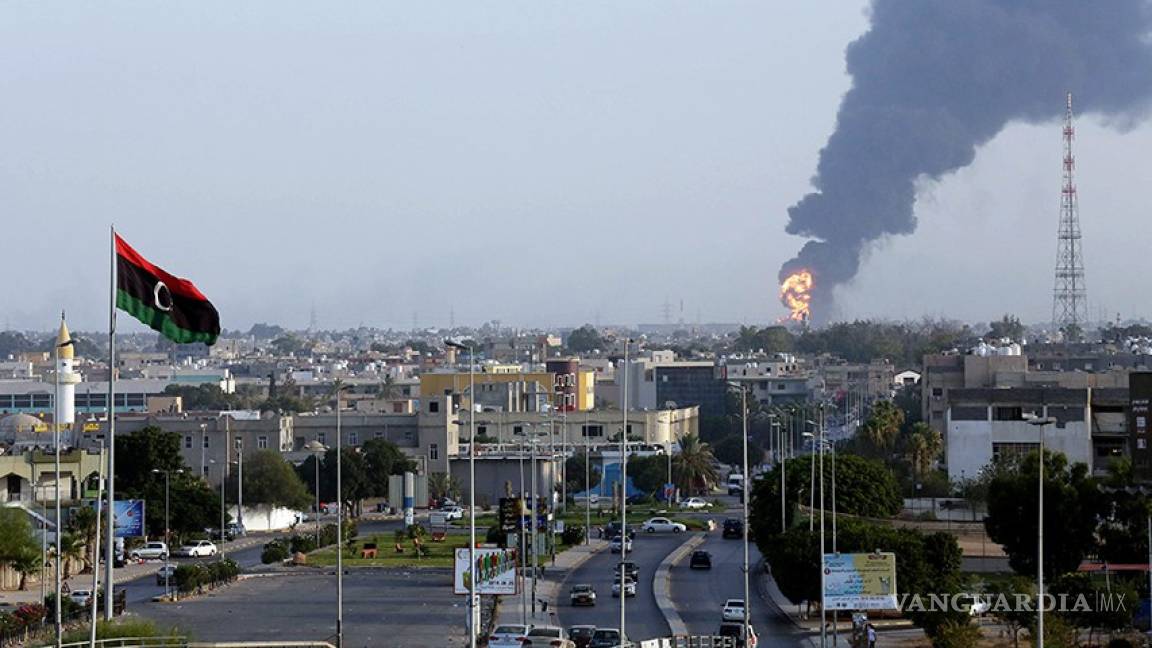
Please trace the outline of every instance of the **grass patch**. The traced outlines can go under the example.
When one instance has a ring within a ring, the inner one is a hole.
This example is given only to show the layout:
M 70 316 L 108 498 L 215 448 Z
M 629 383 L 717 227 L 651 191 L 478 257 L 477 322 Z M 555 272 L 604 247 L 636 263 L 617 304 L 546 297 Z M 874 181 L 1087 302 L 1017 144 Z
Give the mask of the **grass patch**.
M 357 538 L 352 550 L 344 549 L 343 564 L 349 567 L 386 567 L 433 568 L 452 567 L 454 560 L 454 550 L 459 547 L 467 547 L 467 543 L 461 545 L 458 540 L 447 539 L 441 542 L 434 542 L 427 536 L 422 541 L 423 555 L 418 559 L 412 541 L 407 541 L 402 545 L 403 553 L 396 553 L 395 548 L 395 539 L 393 535 L 375 535 Z M 336 564 L 336 547 L 330 546 L 308 554 L 308 562 L 315 565 L 332 566 Z M 377 547 L 377 554 L 375 558 L 363 558 L 361 552 L 365 543 L 375 543 Z
M 96 628 L 96 636 L 98 640 L 126 638 L 149 638 L 158 640 L 155 645 L 166 645 L 163 639 L 170 638 L 187 637 L 187 633 L 182 632 L 175 628 L 168 630 L 161 630 L 151 621 L 133 618 L 121 618 L 110 621 L 98 620 Z M 89 626 L 85 628 L 68 632 L 63 636 L 63 643 L 75 643 L 89 640 Z M 173 640 L 171 646 L 184 645 Z

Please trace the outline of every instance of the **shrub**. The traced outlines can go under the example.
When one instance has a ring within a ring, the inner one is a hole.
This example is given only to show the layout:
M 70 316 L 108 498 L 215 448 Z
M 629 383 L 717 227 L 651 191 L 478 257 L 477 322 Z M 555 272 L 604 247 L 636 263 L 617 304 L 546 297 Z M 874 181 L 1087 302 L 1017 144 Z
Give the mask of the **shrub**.
M 264 564 L 270 564 L 278 562 L 282 562 L 289 557 L 289 551 L 287 546 L 280 540 L 273 540 L 265 545 L 261 555 L 261 562 Z
M 582 544 L 584 542 L 586 535 L 586 530 L 584 526 L 566 526 L 562 534 L 562 543 L 570 546 Z
M 940 625 L 932 639 L 932 648 L 968 648 L 979 643 L 981 636 L 978 627 L 970 624 L 949 620 Z
M 308 553 L 317 549 L 315 536 L 309 535 L 295 535 L 290 538 L 289 546 L 291 554 L 302 553 Z

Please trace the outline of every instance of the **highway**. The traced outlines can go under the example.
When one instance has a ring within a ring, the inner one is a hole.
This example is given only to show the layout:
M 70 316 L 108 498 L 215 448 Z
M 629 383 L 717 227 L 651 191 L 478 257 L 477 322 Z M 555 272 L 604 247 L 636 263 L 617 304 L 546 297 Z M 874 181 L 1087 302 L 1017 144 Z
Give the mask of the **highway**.
M 561 590 L 558 613 L 559 623 L 566 628 L 576 625 L 590 625 L 618 628 L 620 619 L 620 600 L 611 596 L 614 571 L 620 560 L 620 555 L 603 551 L 587 561 L 570 575 Z M 646 534 L 639 531 L 628 558 L 639 566 L 637 596 L 626 601 L 627 635 L 635 640 L 667 636 L 671 633 L 664 616 L 657 606 L 653 593 L 653 576 L 661 561 L 687 539 L 686 534 Z M 572 607 L 568 601 L 568 588 L 575 584 L 593 584 L 599 596 L 595 607 Z

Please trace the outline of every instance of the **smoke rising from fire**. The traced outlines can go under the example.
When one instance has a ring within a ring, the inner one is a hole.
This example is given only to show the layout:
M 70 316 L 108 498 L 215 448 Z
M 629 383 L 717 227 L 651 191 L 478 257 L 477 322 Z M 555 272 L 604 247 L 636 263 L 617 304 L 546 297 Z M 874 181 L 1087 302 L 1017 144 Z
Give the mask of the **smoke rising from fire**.
M 854 82 L 840 104 L 836 128 L 820 153 L 812 191 L 789 209 L 787 232 L 811 238 L 780 270 L 780 282 L 802 269 L 812 273 L 812 317 L 819 322 L 828 318 L 834 288 L 856 276 L 865 245 L 886 235 L 909 234 L 915 230 L 915 182 L 922 176 L 935 180 L 972 162 L 978 146 L 990 140 L 1012 121 L 1038 122 L 1061 117 L 1067 92 L 1073 92 L 1078 111 L 1120 116 L 1129 124 L 1145 113 L 1152 95 L 1152 6 L 1143 0 L 1117 0 L 1106 3 L 1057 0 L 874 0 L 870 9 L 871 29 L 846 48 L 846 67 Z M 1053 160 L 1053 191 L 1059 186 L 1058 160 Z

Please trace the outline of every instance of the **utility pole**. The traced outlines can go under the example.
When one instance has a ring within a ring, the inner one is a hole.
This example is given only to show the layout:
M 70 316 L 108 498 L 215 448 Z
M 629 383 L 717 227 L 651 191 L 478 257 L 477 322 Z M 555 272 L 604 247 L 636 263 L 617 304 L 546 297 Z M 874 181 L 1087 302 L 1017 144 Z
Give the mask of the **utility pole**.
M 1058 234 L 1058 246 L 1053 299 L 1053 326 L 1062 331 L 1070 341 L 1078 341 L 1088 320 L 1087 301 L 1077 194 L 1074 178 L 1075 161 L 1072 146 L 1074 137 L 1072 95 L 1068 92 L 1065 119 L 1063 130 L 1063 176 Z

